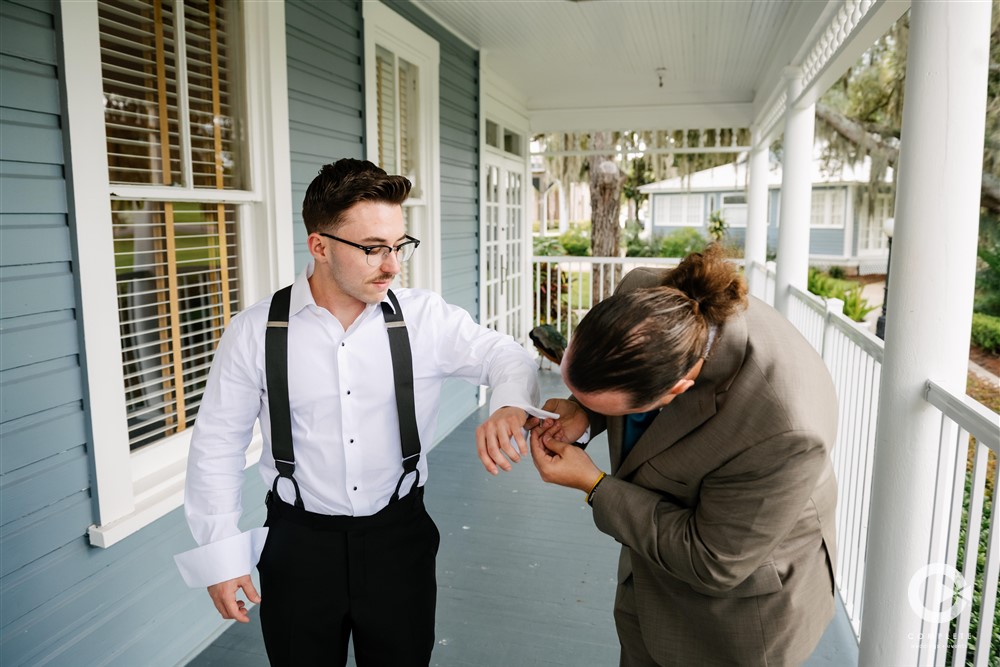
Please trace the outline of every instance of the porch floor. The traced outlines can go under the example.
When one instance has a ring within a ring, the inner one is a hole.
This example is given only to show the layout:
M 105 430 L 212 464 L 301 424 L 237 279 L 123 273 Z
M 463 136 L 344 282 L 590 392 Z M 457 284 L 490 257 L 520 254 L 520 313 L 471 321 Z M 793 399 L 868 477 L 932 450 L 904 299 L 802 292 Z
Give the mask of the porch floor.
M 442 535 L 437 567 L 439 591 L 436 622 L 437 642 L 430 664 L 447 667 L 503 667 L 575 665 L 618 665 L 619 647 L 612 614 L 618 546 L 614 540 L 596 530 L 581 493 L 542 483 L 531 462 L 526 460 L 494 478 L 485 472 L 474 451 L 474 429 L 487 416 L 487 408 L 480 408 L 431 451 L 425 501 Z M 258 666 L 268 665 L 255 608 L 249 624 L 234 624 L 188 664 L 193 667 Z M 806 667 L 844 667 L 857 664 L 858 650 L 848 619 L 838 601 L 838 612 Z M 557 370 L 540 370 L 542 398 L 567 395 Z M 607 449 L 601 436 L 588 450 L 602 468 L 608 469 Z

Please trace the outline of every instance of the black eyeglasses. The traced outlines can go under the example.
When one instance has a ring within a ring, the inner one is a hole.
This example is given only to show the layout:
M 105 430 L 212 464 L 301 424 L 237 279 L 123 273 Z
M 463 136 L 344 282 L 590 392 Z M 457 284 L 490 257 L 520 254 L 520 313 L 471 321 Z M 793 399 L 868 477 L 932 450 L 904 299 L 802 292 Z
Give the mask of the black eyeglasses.
M 378 266 L 388 258 L 390 254 L 394 252 L 399 262 L 407 261 L 412 255 L 414 251 L 420 244 L 419 240 L 408 235 L 404 235 L 407 240 L 397 246 L 379 245 L 362 245 L 322 232 L 316 232 L 321 236 L 331 239 L 362 250 L 365 254 L 369 266 Z

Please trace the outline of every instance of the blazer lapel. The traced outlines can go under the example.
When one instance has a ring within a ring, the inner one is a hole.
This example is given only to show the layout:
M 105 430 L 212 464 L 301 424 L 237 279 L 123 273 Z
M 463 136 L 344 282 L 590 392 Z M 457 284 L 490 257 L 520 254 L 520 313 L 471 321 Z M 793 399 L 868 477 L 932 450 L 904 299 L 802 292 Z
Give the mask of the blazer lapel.
M 643 434 L 625 459 L 621 460 L 623 427 L 624 418 L 620 417 L 608 419 L 608 436 L 612 467 L 617 477 L 625 478 L 633 472 L 643 463 L 671 446 L 713 416 L 717 412 L 718 395 L 727 391 L 742 365 L 746 353 L 747 337 L 745 316 L 741 313 L 730 318 L 720 332 L 711 352 L 693 386 L 666 406 Z

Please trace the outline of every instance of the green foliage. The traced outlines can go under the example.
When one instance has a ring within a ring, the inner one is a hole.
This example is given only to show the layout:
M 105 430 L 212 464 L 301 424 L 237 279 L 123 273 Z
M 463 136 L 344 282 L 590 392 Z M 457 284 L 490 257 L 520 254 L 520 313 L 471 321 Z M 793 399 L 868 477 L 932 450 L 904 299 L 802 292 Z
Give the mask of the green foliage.
M 977 269 L 974 308 L 975 312 L 996 316 L 1000 316 L 1000 217 L 989 213 L 982 215 L 980 220 Z
M 824 298 L 833 298 L 840 299 L 844 304 L 843 312 L 845 316 L 856 322 L 862 322 L 867 314 L 875 310 L 876 306 L 870 306 L 866 298 L 862 297 L 862 286 L 856 282 L 835 278 L 828 274 L 820 271 L 814 267 L 810 267 L 807 280 L 807 290 Z
M 710 214 L 707 226 L 707 231 L 711 239 L 716 242 L 721 242 L 728 230 L 728 225 L 722 216 L 721 211 L 717 210 Z
M 542 256 L 561 256 L 567 253 L 560 243 L 558 238 L 554 237 L 549 237 L 535 236 L 533 239 L 533 251 L 535 255 Z
M 573 227 L 559 237 L 559 242 L 565 250 L 566 254 L 572 256 L 586 256 L 590 254 L 591 243 L 589 231 L 580 227 Z
M 648 198 L 648 194 L 640 192 L 639 188 L 644 185 L 653 181 L 653 173 L 649 165 L 649 160 L 643 156 L 632 160 L 628 168 L 622 188 L 622 194 L 625 200 L 633 201 L 637 210 L 642 203 Z
M 971 342 L 978 347 L 988 352 L 995 354 L 1000 354 L 1000 318 L 983 313 L 974 313 L 972 319 Z
M 659 257 L 682 258 L 693 252 L 699 252 L 703 251 L 708 242 L 695 228 L 685 228 L 671 233 L 661 239 L 658 253 Z
M 835 265 L 829 267 L 827 271 L 828 275 L 832 278 L 837 279 L 845 279 L 845 273 L 844 268 L 840 266 Z
M 640 234 L 642 230 L 642 225 L 637 221 L 627 221 L 622 232 L 622 237 L 620 245 L 626 249 L 626 256 L 633 257 L 650 257 L 655 256 L 654 249 L 651 244 L 640 238 Z
M 856 322 L 863 322 L 866 316 L 876 308 L 875 306 L 870 306 L 866 298 L 862 297 L 862 289 L 861 285 L 855 284 L 855 286 L 843 293 L 840 298 L 844 301 L 843 311 L 845 316 Z

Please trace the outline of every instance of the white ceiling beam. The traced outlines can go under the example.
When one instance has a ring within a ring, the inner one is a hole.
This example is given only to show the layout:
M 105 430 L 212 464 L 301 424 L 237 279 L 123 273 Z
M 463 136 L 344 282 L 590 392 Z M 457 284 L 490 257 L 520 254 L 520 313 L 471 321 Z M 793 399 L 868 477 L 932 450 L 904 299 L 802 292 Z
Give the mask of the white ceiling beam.
M 751 103 L 727 103 L 624 107 L 599 107 L 564 109 L 528 109 L 531 133 L 560 132 L 616 131 L 626 128 L 734 128 L 749 127 L 754 109 Z

